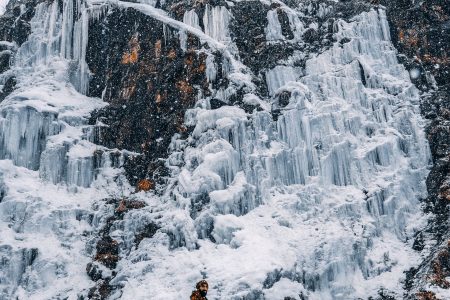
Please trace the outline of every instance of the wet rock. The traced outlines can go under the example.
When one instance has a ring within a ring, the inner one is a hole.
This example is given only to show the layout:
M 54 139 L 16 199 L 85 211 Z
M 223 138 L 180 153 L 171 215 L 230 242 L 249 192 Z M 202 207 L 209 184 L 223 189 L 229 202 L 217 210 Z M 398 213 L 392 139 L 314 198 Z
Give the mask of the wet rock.
M 0 92 L 0 102 L 1 102 L 10 94 L 11 94 L 14 89 L 16 85 L 16 81 L 15 77 L 12 76 L 7 79 L 4 85 L 2 90 Z M 1 70 L 0 72 L 1 74 Z
M 151 224 L 146 225 L 144 229 L 137 234 L 136 233 L 135 240 L 135 244 L 136 249 L 137 249 L 141 241 L 145 238 L 152 238 L 154 235 L 160 228 L 159 226 L 153 223 L 149 223 Z
M 91 280 L 96 281 L 103 279 L 102 273 L 103 273 L 99 266 L 94 263 L 90 262 L 92 263 L 88 263 L 86 267 L 86 271 Z
M 113 9 L 107 15 L 91 25 L 87 54 L 87 62 L 93 74 L 90 83 L 90 96 L 103 96 L 103 100 L 111 105 L 95 114 L 92 121 L 99 120 L 107 125 L 100 130 L 99 142 L 110 148 L 127 149 L 142 155 L 128 157 L 124 166 L 127 172 L 127 179 L 135 186 L 141 178 L 154 178 L 153 173 L 161 170 L 159 160 L 167 157 L 167 149 L 172 137 L 176 133 L 184 134 L 188 129 L 183 125 L 185 111 L 195 104 L 197 94 L 207 87 L 205 74 L 206 66 L 205 62 L 206 56 L 195 51 L 199 44 L 199 40 L 189 35 L 186 52 L 182 50 L 177 32 L 169 28 L 170 33 L 164 33 L 164 24 L 132 9 L 121 10 Z
M 119 250 L 118 243 L 109 236 L 106 236 L 97 242 L 96 248 L 97 252 L 95 258 L 96 261 L 98 261 L 107 267 L 111 269 L 115 268 L 119 259 Z
M 88 295 L 88 299 L 97 300 L 104 300 L 108 298 L 108 297 L 115 288 L 109 284 L 109 280 L 100 280 L 94 287 L 90 289 Z

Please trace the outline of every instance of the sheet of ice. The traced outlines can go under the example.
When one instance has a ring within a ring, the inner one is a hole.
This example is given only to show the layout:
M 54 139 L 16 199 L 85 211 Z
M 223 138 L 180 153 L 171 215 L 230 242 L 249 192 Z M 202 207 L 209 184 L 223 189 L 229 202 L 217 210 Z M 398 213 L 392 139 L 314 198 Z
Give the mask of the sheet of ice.
M 9 0 L 0 0 L 0 16 L 4 14 L 6 10 L 6 7 L 9 2 Z
M 266 38 L 267 41 L 272 41 L 283 40 L 281 25 L 278 19 L 278 15 L 276 10 L 270 10 L 267 13 L 268 26 L 265 28 Z
M 105 197 L 112 191 L 107 188 L 80 189 L 69 185 L 89 186 L 94 175 L 92 166 L 77 162 L 81 159 L 92 160 L 86 151 L 82 152 L 75 149 L 86 143 L 83 128 L 91 111 L 106 105 L 100 99 L 89 98 L 78 91 L 83 90 L 77 83 L 82 83 L 88 70 L 80 71 L 84 64 L 83 43 L 74 25 L 79 21 L 73 19 L 74 4 L 81 8 L 80 0 L 37 4 L 35 15 L 31 21 L 31 32 L 29 38 L 18 49 L 9 73 L 16 77 L 17 87 L 0 105 L 0 186 L 2 198 L 0 202 L 0 299 L 16 298 L 27 299 L 76 298 L 80 291 L 92 285 L 85 273 L 85 265 L 90 259 L 85 247 L 88 242 L 87 232 L 93 230 L 90 216 L 91 205 L 99 197 Z M 107 177 L 101 177 L 96 184 L 103 185 Z M 52 185 L 61 181 L 68 185 Z
M 295 82 L 298 76 L 296 73 L 294 68 L 290 66 L 283 66 L 279 65 L 272 69 L 267 71 L 265 75 L 266 77 L 266 82 L 270 95 L 274 95 L 279 88 L 290 82 Z
M 11 299 L 17 297 L 21 299 L 44 299 L 63 298 L 76 299 L 81 290 L 89 288 L 92 283 L 85 273 L 86 264 L 91 260 L 86 248 L 90 238 L 88 233 L 93 230 L 91 206 L 97 200 L 108 195 L 107 190 L 93 189 L 79 189 L 77 193 L 71 193 L 63 187 L 50 184 L 43 184 L 36 171 L 14 166 L 11 161 L 0 160 L 0 173 L 3 177 L 0 181 L 0 188 L 6 191 L 0 205 L 0 299 Z
M 206 4 L 204 13 L 203 18 L 203 22 L 205 30 L 205 34 L 209 36 L 218 41 L 225 42 L 229 41 L 230 39 L 228 27 L 229 26 L 230 14 L 228 10 L 223 6 L 214 6 L 212 7 L 208 4 Z

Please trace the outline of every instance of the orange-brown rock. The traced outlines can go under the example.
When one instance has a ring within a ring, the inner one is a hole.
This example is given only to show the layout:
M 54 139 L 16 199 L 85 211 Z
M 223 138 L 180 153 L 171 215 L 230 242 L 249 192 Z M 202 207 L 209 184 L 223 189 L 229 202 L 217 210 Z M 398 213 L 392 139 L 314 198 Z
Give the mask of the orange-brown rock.
M 174 60 L 175 59 L 177 55 L 175 50 L 174 49 L 170 49 L 170 50 L 167 56 L 170 60 Z
M 143 179 L 139 181 L 137 187 L 137 191 L 148 191 L 154 188 L 154 182 L 148 179 Z
M 129 43 L 130 47 L 130 52 L 127 52 L 122 55 L 122 64 L 133 64 L 137 62 L 139 57 L 139 52 L 140 48 L 138 40 L 136 35 L 132 37 Z
M 124 200 L 122 200 L 119 202 L 119 206 L 116 208 L 116 212 L 121 213 L 126 211 L 127 209 L 126 205 L 126 201 Z
M 193 89 L 191 85 L 186 81 L 185 80 L 181 80 L 176 83 L 176 88 L 184 94 L 189 94 L 193 93 Z
M 155 44 L 155 58 L 158 59 L 160 58 L 161 54 L 161 40 L 157 40 Z

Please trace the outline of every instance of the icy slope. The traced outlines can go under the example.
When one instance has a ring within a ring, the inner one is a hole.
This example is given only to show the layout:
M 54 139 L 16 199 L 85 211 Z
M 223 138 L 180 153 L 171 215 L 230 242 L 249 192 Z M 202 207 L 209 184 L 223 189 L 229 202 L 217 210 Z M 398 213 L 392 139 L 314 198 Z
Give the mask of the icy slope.
M 181 3 L 139 3 L 67 0 L 37 5 L 31 24 L 31 32 L 26 42 L 18 47 L 9 69 L 0 76 L 2 86 L 13 76 L 18 84 L 0 105 L 0 196 L 0 298 L 58 299 L 63 298 L 186 299 L 197 279 L 206 278 L 210 283 L 209 299 L 348 299 L 375 297 L 383 290 L 397 298 L 403 294 L 403 272 L 420 262 L 420 256 L 412 250 L 412 237 L 427 222 L 419 207 L 419 199 L 426 197 L 425 179 L 430 158 L 419 109 L 420 94 L 410 81 L 408 73 L 397 60 L 384 10 L 376 7 L 353 16 L 333 19 L 340 3 L 300 3 L 294 8 L 278 2 Z M 159 183 L 155 191 L 134 193 L 127 179 L 147 177 Z M 124 21 L 123 28 L 110 28 L 116 16 Z M 173 118 L 176 124 L 160 125 L 158 118 Z M 244 28 L 255 35 L 246 42 Z M 98 33 L 108 37 L 99 44 Z M 92 111 L 100 111 L 94 123 Z M 247 9 L 255 14 L 250 21 Z M 137 165 L 143 155 L 144 166 Z M 133 115 L 144 120 L 130 120 Z M 248 23 L 235 23 L 246 18 Z

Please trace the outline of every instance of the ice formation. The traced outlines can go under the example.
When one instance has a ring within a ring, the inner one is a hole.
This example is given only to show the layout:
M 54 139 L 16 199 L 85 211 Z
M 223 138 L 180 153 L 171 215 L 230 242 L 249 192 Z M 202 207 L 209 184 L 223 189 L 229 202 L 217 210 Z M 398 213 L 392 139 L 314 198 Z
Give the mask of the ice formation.
M 132 196 L 148 204 L 145 208 L 128 213 L 112 233 L 123 251 L 112 284 L 124 286 L 115 296 L 125 299 L 186 299 L 196 279 L 206 276 L 211 283 L 209 299 L 300 299 L 300 294 L 315 299 L 346 299 L 376 295 L 381 287 L 401 295 L 403 272 L 418 261 L 418 255 L 411 250 L 411 238 L 425 220 L 420 210 L 419 199 L 426 196 L 425 179 L 430 158 L 419 109 L 419 92 L 410 81 L 410 75 L 398 61 L 391 42 L 384 9 L 361 13 L 348 22 L 341 20 L 337 22 L 336 41 L 329 49 L 308 59 L 303 70 L 287 61 L 265 71 L 268 97 L 257 97 L 251 73 L 239 60 L 229 32 L 231 13 L 225 6 L 206 5 L 201 27 L 195 10 L 186 11 L 181 21 L 175 20 L 148 2 L 138 3 L 64 0 L 38 4 L 28 40 L 17 50 L 10 72 L 17 76 L 18 88 L 0 104 L 0 299 L 18 296 L 22 299 L 75 299 L 93 285 L 85 273 L 85 266 L 91 259 L 93 240 L 89 233 L 98 230 L 112 212 L 99 199 L 127 195 L 133 190 L 111 179 L 123 171 L 111 159 L 111 153 L 118 151 L 96 145 L 92 126 L 87 121 L 90 112 L 105 105 L 100 99 L 87 97 L 90 72 L 85 61 L 90 18 L 98 18 L 107 5 L 134 8 L 184 33 L 196 35 L 213 49 L 222 52 L 225 67 L 221 70 L 231 82 L 231 88 L 214 92 L 226 104 L 235 87 L 246 86 L 244 102 L 264 108 L 249 113 L 236 106 L 227 105 L 208 110 L 210 98 L 202 98 L 185 116 L 185 124 L 195 127 L 189 139 L 173 138 L 167 163 L 172 179 L 162 196 L 142 192 Z M 284 39 L 276 11 L 268 10 L 266 37 L 270 42 Z M 145 239 L 135 248 L 132 242 L 134 235 L 149 219 L 161 228 L 151 239 Z M 305 27 L 293 10 L 288 12 L 289 22 L 297 42 Z M 219 75 L 210 52 L 207 62 L 208 81 L 213 83 Z M 287 103 L 280 104 L 282 95 L 289 95 Z M 280 113 L 276 120 L 271 112 L 275 107 Z M 327 14 L 326 6 L 320 6 L 319 14 Z
M 6 7 L 9 1 L 10 0 L 1 0 L 0 3 L 0 15 L 3 15 L 6 10 Z
M 267 12 L 268 25 L 266 29 L 266 39 L 267 41 L 271 41 L 282 40 L 283 38 L 281 26 L 280 22 L 279 22 L 277 13 L 275 10 L 271 10 Z

